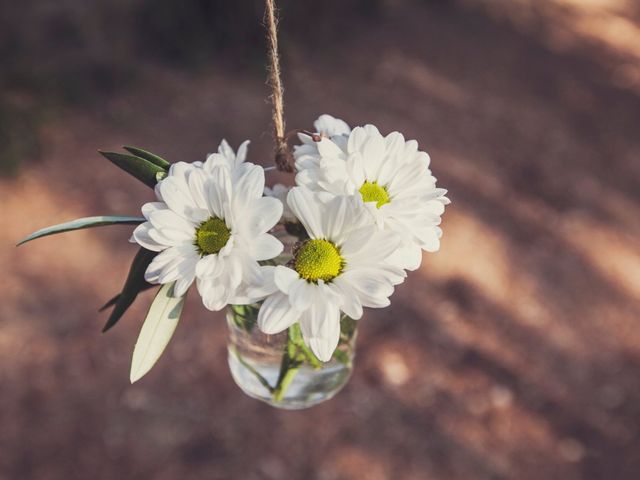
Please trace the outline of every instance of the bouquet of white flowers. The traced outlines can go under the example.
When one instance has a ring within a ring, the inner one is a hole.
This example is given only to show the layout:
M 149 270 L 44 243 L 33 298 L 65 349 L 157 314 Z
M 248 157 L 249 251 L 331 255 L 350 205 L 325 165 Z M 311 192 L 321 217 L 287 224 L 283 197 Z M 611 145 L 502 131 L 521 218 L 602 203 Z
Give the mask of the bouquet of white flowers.
M 178 322 L 187 291 L 194 283 L 205 307 L 215 312 L 231 305 L 230 314 L 235 325 L 250 333 L 255 328 L 268 335 L 289 331 L 278 376 L 272 385 L 256 364 L 250 366 L 235 348 L 229 353 L 258 380 L 274 402 L 284 398 L 288 384 L 303 363 L 318 369 L 333 359 L 347 365 L 351 359 L 338 346 L 341 340 L 348 345 L 355 331 L 354 321 L 363 316 L 363 307 L 386 308 L 395 286 L 405 280 L 406 272 L 419 268 L 423 251 L 438 251 L 441 234 L 440 217 L 449 201 L 429 170 L 429 156 L 397 132 L 384 136 L 371 124 L 351 130 L 345 122 L 323 114 L 314 124 L 316 132 L 298 133 L 301 144 L 294 148 L 296 186 L 290 189 L 280 184 L 266 189 L 264 168 L 246 161 L 248 140 L 235 153 L 224 139 L 215 153 L 208 155 L 204 162 L 172 163 L 139 148 L 125 147 L 129 154 L 101 152 L 107 159 L 154 189 L 157 200 L 142 205 L 142 217 L 105 216 L 85 218 L 37 231 L 20 243 L 60 232 L 103 225 L 138 224 L 130 240 L 140 245 L 121 293 L 110 300 L 103 308 L 114 307 L 103 331 L 113 327 L 142 290 L 161 284 L 134 349 L 130 380 L 134 383 L 149 371 L 164 350 Z M 283 255 L 285 240 L 292 248 Z
M 248 394 L 284 408 L 302 408 L 331 397 L 346 381 L 351 368 L 357 320 L 362 317 L 364 308 L 387 308 L 395 286 L 404 281 L 407 272 L 419 268 L 423 251 L 434 252 L 440 248 L 440 219 L 449 201 L 431 173 L 429 155 L 418 148 L 418 143 L 395 131 L 385 136 L 372 124 L 351 129 L 345 122 L 325 114 L 316 119 L 314 131 L 296 130 L 300 142 L 290 154 L 277 114 L 282 114 L 280 79 L 274 93 L 278 168 L 284 171 L 296 171 L 294 188 L 281 185 L 265 188 L 265 168 L 246 161 L 249 140 L 234 151 L 224 139 L 217 150 L 203 161 L 170 163 L 157 155 L 138 148 L 124 147 L 127 153 L 101 152 L 104 157 L 154 190 L 156 200 L 141 206 L 142 217 L 106 216 L 84 218 L 36 231 L 21 243 L 51 234 L 104 225 L 137 224 L 130 241 L 140 245 L 121 292 L 106 303 L 102 309 L 113 307 L 103 331 L 115 325 L 142 290 L 161 285 L 142 327 L 133 355 L 130 378 L 133 383 L 146 374 L 158 360 L 177 327 L 186 294 L 194 283 L 206 309 L 216 312 L 227 307 L 231 338 L 228 360 L 235 380 Z M 279 72 L 274 44 L 271 61 Z

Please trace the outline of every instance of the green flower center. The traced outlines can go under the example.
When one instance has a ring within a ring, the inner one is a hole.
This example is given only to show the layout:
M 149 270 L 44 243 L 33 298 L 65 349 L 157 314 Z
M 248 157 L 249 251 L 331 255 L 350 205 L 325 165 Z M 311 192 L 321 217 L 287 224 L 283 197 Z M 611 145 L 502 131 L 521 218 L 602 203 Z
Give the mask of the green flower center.
M 311 239 L 303 243 L 296 253 L 294 260 L 294 268 L 301 277 L 309 281 L 316 282 L 321 279 L 326 282 L 331 280 L 340 274 L 343 268 L 344 262 L 337 247 L 329 241 L 322 239 Z
M 390 202 L 390 198 L 386 188 L 380 185 L 376 182 L 365 181 L 359 190 L 360 193 L 364 202 L 376 202 L 376 207 L 379 208 L 384 205 Z
M 199 227 L 196 230 L 196 234 L 195 245 L 198 249 L 201 255 L 216 254 L 226 245 L 230 237 L 231 232 L 226 225 L 224 220 L 217 217 L 212 217 L 201 223 Z

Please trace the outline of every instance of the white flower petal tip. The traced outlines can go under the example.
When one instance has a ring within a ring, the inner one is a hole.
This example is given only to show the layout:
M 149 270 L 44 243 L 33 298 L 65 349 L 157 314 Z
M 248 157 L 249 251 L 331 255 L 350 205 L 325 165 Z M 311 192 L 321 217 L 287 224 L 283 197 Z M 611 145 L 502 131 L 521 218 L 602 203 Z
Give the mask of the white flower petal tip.
M 287 202 L 289 207 L 296 217 L 303 225 L 311 238 L 322 238 L 322 227 L 320 221 L 320 202 L 318 196 L 309 190 L 301 187 L 293 187 L 290 191 L 287 197 Z
M 324 136 L 331 137 L 341 135 L 347 135 L 352 131 L 348 124 L 344 121 L 328 114 L 322 114 L 318 118 L 314 123 L 315 131 Z
M 282 253 L 284 249 L 284 246 L 280 240 L 269 234 L 260 234 L 255 240 L 253 244 L 253 259 L 259 261 L 268 260 L 276 257 Z
M 319 360 L 326 363 L 330 361 L 337 345 L 330 339 L 326 339 L 321 337 L 314 337 L 309 340 L 309 346 L 313 352 Z
M 297 321 L 299 316 L 299 312 L 293 308 L 290 304 L 287 296 L 281 293 L 275 293 L 265 300 L 260 309 L 258 317 L 258 326 L 263 333 L 270 334 L 277 334 L 287 329 Z
M 203 167 L 206 170 L 210 170 L 217 165 L 222 165 L 226 166 L 232 170 L 239 168 L 245 162 L 250 141 L 247 140 L 240 144 L 236 153 L 225 139 L 223 139 L 220 144 L 216 153 L 209 154 L 204 162 Z
M 263 197 L 264 175 L 262 167 L 245 162 L 248 141 L 243 143 L 236 154 L 224 140 L 216 153 L 209 156 L 206 162 L 172 164 L 167 177 L 155 188 L 158 201 L 143 205 L 142 212 L 147 221 L 135 228 L 132 239 L 146 249 L 159 252 L 145 272 L 145 279 L 152 283 L 175 283 L 175 291 L 180 294 L 185 293 L 195 280 L 206 309 L 221 310 L 232 299 L 241 299 L 247 303 L 257 302 L 276 289 L 269 290 L 259 283 L 261 267 L 258 262 L 273 259 L 283 251 L 283 244 L 268 232 L 281 218 L 283 206 L 279 200 Z
M 274 272 L 274 280 L 275 284 L 279 290 L 283 293 L 287 294 L 291 286 L 294 282 L 300 278 L 297 272 L 290 268 L 283 266 L 276 266 Z

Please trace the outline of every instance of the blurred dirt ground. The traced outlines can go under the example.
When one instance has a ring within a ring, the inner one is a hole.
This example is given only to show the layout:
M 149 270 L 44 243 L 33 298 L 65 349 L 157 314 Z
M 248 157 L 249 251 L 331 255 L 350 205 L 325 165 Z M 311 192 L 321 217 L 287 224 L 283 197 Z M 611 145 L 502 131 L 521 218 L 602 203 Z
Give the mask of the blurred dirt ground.
M 166 355 L 145 379 L 133 386 L 127 384 L 130 355 L 151 294 L 147 293 L 109 335 L 99 334 L 104 318 L 95 309 L 120 288 L 135 248 L 126 242 L 131 228 L 113 227 L 56 236 L 16 249 L 12 245 L 23 235 L 43 226 L 90 214 L 135 214 L 140 204 L 153 198 L 150 191 L 103 161 L 95 151 L 133 143 L 176 160 L 201 160 L 224 136 L 234 144 L 251 137 L 250 161 L 270 163 L 269 114 L 263 75 L 218 64 L 195 76 L 147 66 L 143 84 L 90 112 L 71 111 L 45 129 L 45 161 L 25 167 L 18 178 L 0 182 L 1 221 L 0 390 L 0 479 L 370 479 L 638 479 L 640 470 L 640 7 L 622 0 L 486 2 L 392 8 L 386 19 L 360 24 L 326 39 L 329 49 L 310 52 L 288 44 L 284 55 L 288 127 L 309 127 L 317 114 L 329 112 L 353 124 L 376 123 L 383 131 L 400 130 L 431 153 L 434 172 L 453 200 L 445 215 L 443 247 L 399 288 L 389 309 L 368 312 L 362 324 L 355 372 L 348 386 L 335 399 L 306 412 L 281 412 L 245 397 L 233 383 L 227 369 L 223 315 L 206 312 L 194 293 Z

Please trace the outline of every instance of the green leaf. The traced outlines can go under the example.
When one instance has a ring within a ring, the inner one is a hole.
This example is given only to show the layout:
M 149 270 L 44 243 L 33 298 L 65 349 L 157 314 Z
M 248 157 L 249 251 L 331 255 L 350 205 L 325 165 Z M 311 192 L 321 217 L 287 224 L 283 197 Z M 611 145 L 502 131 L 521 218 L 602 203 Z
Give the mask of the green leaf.
M 165 169 L 143 158 L 131 155 L 112 152 L 105 152 L 99 151 L 103 156 L 120 168 L 152 188 L 156 185 L 158 173 L 165 173 Z
M 147 268 L 157 253 L 143 248 L 140 248 L 133 260 L 126 280 L 121 293 L 113 298 L 99 310 L 101 311 L 110 306 L 115 305 L 102 331 L 103 333 L 107 331 L 116 324 L 135 300 L 138 294 L 142 291 L 155 286 L 146 282 L 144 276 Z
M 139 224 L 145 222 L 145 218 L 141 217 L 117 216 L 96 216 L 92 217 L 87 217 L 78 219 L 68 222 L 48 227 L 36 231 L 17 243 L 18 246 L 35 239 L 50 235 L 76 230 L 94 227 L 119 224 Z
M 235 325 L 249 333 L 251 332 L 257 323 L 257 319 L 259 311 L 259 306 L 255 304 L 253 305 L 231 305 L 232 314 Z
M 135 156 L 146 160 L 164 169 L 168 169 L 172 165 L 168 161 L 161 157 L 157 155 L 139 148 L 130 146 L 123 146 L 123 148 Z
M 339 362 L 345 365 L 350 366 L 351 364 L 351 359 L 349 355 L 345 351 L 338 349 L 336 349 L 333 354 L 333 358 Z
M 145 375 L 155 364 L 167 346 L 177 326 L 184 304 L 185 296 L 179 297 L 173 297 L 173 290 L 174 282 L 161 287 L 150 308 L 141 330 L 134 349 L 130 375 L 130 382 L 134 383 Z

